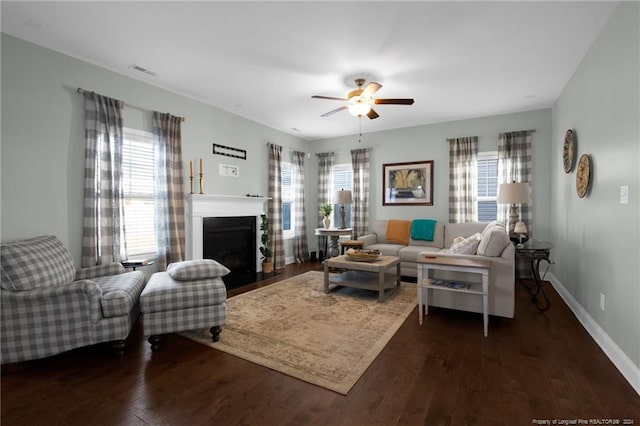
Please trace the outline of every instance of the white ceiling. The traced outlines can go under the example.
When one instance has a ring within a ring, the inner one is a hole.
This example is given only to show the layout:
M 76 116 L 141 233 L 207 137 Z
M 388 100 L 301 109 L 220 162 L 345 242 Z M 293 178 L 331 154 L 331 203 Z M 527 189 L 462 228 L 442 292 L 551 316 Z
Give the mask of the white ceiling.
M 362 131 L 366 132 L 551 107 L 616 6 L 617 2 L 396 2 L 322 2 L 300 1 L 278 2 L 109 2 L 1 2 L 3 32 L 186 96 L 307 140 L 358 133 L 358 119 L 346 111 L 324 118 L 320 115 L 342 105 L 336 101 L 312 99 L 311 94 L 343 97 L 356 86 L 352 80 L 361 76 L 384 85 L 375 97 L 387 98 L 414 97 L 413 106 L 377 105 L 380 119 L 362 119 Z M 154 77 L 132 70 L 133 63 L 158 74 Z M 137 99 L 122 99 L 133 104 L 140 104 Z

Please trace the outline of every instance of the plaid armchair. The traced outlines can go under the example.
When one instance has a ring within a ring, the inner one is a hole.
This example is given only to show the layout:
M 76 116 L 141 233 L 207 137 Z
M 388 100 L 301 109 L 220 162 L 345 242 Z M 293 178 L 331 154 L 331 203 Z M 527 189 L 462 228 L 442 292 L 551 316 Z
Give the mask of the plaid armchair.
M 117 353 L 124 351 L 124 343 L 139 313 L 139 297 L 145 285 L 145 278 L 142 272 L 126 272 L 120 263 L 115 263 L 76 270 L 69 252 L 56 236 L 44 236 L 0 245 L 2 273 L 1 286 L 0 363 L 4 364 L 46 357 L 76 348 L 112 340 Z

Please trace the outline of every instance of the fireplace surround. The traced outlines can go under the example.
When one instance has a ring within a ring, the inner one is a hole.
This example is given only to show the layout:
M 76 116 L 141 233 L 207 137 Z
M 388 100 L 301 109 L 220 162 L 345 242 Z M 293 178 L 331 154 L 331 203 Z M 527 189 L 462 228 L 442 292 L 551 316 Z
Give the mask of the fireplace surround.
M 259 229 L 260 215 L 265 214 L 267 197 L 239 196 L 195 194 L 186 194 L 186 259 L 201 259 L 206 258 L 204 254 L 204 237 L 203 233 L 205 218 L 253 217 L 255 230 Z M 254 253 L 255 262 L 254 273 L 261 272 L 261 262 L 259 250 L 260 242 L 259 232 L 255 232 L 255 245 L 250 245 L 249 250 Z M 226 283 L 231 279 L 223 279 Z M 219 260 L 221 264 L 225 262 Z

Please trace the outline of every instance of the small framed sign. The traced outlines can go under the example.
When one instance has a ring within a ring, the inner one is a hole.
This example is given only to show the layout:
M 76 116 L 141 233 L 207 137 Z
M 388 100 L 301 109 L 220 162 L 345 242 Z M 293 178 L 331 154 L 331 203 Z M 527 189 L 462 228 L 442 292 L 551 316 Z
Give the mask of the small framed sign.
M 221 155 L 231 157 L 238 158 L 246 160 L 247 156 L 246 150 L 236 148 L 217 144 L 213 143 L 213 154 Z

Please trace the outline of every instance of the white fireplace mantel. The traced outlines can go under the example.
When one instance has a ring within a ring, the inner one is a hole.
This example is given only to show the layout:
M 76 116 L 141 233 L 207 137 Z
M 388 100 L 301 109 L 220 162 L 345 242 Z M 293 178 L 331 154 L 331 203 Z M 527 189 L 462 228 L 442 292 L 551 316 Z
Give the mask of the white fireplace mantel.
M 203 255 L 203 217 L 223 217 L 256 216 L 256 228 L 258 231 L 260 225 L 259 220 L 260 215 L 264 214 L 266 209 L 265 202 L 270 198 L 264 197 L 238 196 L 221 195 L 195 194 L 187 194 L 186 199 L 186 259 L 202 259 Z M 260 233 L 256 231 L 256 247 L 260 247 Z M 258 268 L 260 267 L 259 252 L 256 255 Z

